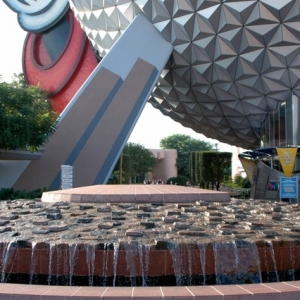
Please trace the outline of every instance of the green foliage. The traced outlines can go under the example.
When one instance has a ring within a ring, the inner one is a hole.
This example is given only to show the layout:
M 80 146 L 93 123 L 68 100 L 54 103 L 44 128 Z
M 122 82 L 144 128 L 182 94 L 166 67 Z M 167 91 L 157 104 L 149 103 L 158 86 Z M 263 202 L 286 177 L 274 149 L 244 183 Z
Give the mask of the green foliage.
M 234 182 L 238 187 L 245 188 L 250 188 L 251 186 L 251 184 L 247 176 L 246 178 L 245 178 L 239 175 L 236 175 L 234 178 Z
M 35 86 L 27 86 L 25 83 L 24 78 L 21 73 L 19 76 L 15 75 L 13 83 L 8 83 L 4 82 L 0 83 L 0 148 L 6 150 L 22 149 L 23 150 L 37 151 L 48 139 L 55 131 L 57 115 L 56 113 L 52 112 L 50 104 L 46 93 Z
M 186 183 L 189 182 L 189 178 L 185 176 L 179 176 L 175 177 L 172 177 L 167 180 L 167 184 L 171 184 L 171 181 L 173 185 L 176 184 L 182 186 L 186 186 Z
M 127 143 L 123 150 L 123 152 L 115 168 L 114 175 L 119 176 L 120 169 L 122 169 L 122 176 L 121 183 L 132 183 L 130 182 L 136 183 L 137 177 L 143 177 L 146 172 L 152 171 L 154 167 L 156 167 L 157 163 L 157 159 L 153 155 L 151 151 L 147 149 L 142 145 L 134 143 Z
M 213 145 L 207 142 L 192 138 L 190 136 L 182 134 L 176 134 L 171 136 L 164 138 L 160 141 L 160 146 L 164 149 L 176 149 L 178 157 L 176 163 L 178 170 L 178 175 L 183 176 L 190 178 L 190 169 L 189 165 L 190 153 L 194 151 L 209 151 L 213 149 Z
M 41 198 L 41 197 L 43 193 L 44 192 L 48 190 L 46 188 L 42 189 L 37 189 L 32 191 L 20 190 L 16 190 L 16 191 L 12 188 L 4 188 L 0 189 L 0 200 L 5 200 L 24 199 L 30 199 Z
M 244 178 L 243 179 L 242 184 L 242 188 L 251 188 L 251 183 L 249 179 L 248 178 L 248 177 Z
M 209 188 L 210 184 L 213 190 L 215 186 L 218 190 L 220 188 L 220 184 L 224 179 L 225 176 L 228 176 L 231 166 L 231 161 L 232 153 L 226 152 L 206 151 L 204 152 L 195 152 L 191 153 L 190 161 L 191 169 L 191 175 L 192 183 L 197 184 L 204 188 Z
M 111 177 L 108 181 L 107 184 L 118 184 L 119 182 L 118 172 L 119 173 L 117 170 L 115 173 L 114 171 Z
M 224 181 L 224 186 L 232 188 L 243 188 L 248 189 L 246 188 L 251 188 L 251 184 L 248 178 L 249 177 L 245 177 L 245 178 L 239 175 L 237 175 L 233 178 L 235 179 L 233 181 L 231 177 L 229 181 L 229 179 Z
M 239 175 L 236 175 L 234 178 L 234 183 L 238 185 L 238 186 L 242 186 L 243 177 Z
M 234 188 L 241 188 L 241 186 L 239 186 L 239 185 L 235 183 L 231 180 L 232 181 L 224 181 L 224 183 L 223 183 L 225 187 Z

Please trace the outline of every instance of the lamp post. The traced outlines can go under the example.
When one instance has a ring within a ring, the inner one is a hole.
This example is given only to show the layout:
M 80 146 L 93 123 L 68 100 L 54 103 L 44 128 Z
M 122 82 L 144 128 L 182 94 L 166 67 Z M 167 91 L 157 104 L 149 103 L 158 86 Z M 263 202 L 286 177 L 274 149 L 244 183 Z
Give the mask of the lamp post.
M 119 167 L 119 184 L 122 184 L 122 170 L 123 158 L 123 154 L 122 152 L 120 156 Z

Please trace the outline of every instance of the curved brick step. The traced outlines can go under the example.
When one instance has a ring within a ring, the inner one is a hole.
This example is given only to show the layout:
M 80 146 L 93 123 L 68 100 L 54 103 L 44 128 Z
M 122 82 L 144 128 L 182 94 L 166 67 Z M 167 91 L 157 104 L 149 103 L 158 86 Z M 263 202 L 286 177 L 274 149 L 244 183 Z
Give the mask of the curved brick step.
M 46 300 L 65 299 L 95 299 L 111 300 L 120 299 L 124 300 L 137 299 L 141 299 L 145 300 L 150 299 L 160 300 L 173 299 L 186 299 L 190 300 L 203 299 L 213 300 L 232 299 L 264 299 L 284 299 L 295 300 L 300 298 L 300 281 L 285 282 L 262 284 L 236 285 L 208 286 L 172 287 L 101 287 L 59 286 L 26 285 L 18 284 L 0 284 L 0 300 L 15 299 L 29 300 L 34 299 Z

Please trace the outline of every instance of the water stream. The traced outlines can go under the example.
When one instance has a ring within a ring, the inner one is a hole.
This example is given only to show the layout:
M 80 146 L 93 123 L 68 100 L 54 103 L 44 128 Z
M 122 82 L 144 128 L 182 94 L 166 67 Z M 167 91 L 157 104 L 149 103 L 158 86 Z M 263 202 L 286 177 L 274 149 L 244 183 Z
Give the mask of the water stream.
M 89 286 L 93 286 L 93 280 L 95 268 L 95 244 L 85 244 L 86 257 L 86 261 L 88 268 L 88 280 Z
M 1 283 L 3 283 L 7 282 L 7 278 L 11 272 L 12 267 L 13 267 L 15 255 L 16 248 L 15 247 L 15 241 L 11 241 L 7 243 L 6 244 L 4 250 L 3 248 L 2 259 L 2 270 Z
M 274 274 L 274 279 L 270 279 L 269 283 L 270 282 L 272 281 L 279 282 L 279 276 L 278 272 L 277 265 L 275 257 L 274 249 L 272 241 L 266 240 L 268 247 L 265 248 L 268 249 L 269 249 L 270 254 L 273 266 L 272 270 L 273 271 L 269 272 Z M 270 267 L 269 264 L 268 267 Z
M 70 287 L 72 284 L 72 280 L 74 272 L 74 268 L 76 263 L 77 255 L 77 250 L 78 244 L 74 243 L 70 244 L 69 245 L 69 283 Z
M 31 245 L 32 249 L 31 250 L 31 260 L 30 271 L 30 275 L 29 284 L 33 284 L 34 283 L 35 275 L 35 270 L 37 263 L 36 247 L 37 243 L 35 242 L 34 241 Z
M 118 259 L 119 249 L 119 243 L 117 242 L 115 242 L 113 243 L 114 247 L 113 264 L 113 275 L 114 273 L 113 280 L 113 284 L 114 288 L 116 286 L 117 270 Z
M 262 282 L 261 279 L 261 273 L 260 260 L 257 252 L 254 246 L 255 244 L 249 242 L 244 240 L 230 240 L 232 241 L 221 242 L 217 242 L 213 243 L 215 267 L 216 283 L 219 284 L 231 284 L 254 283 Z
M 47 282 L 49 286 L 51 283 L 52 276 L 53 272 L 53 256 L 55 248 L 55 244 L 51 243 L 50 242 L 49 249 L 49 260 L 48 277 Z
M 206 257 L 207 243 L 201 243 L 197 245 L 199 250 L 200 261 L 202 273 L 203 281 L 202 285 L 206 285 Z M 201 283 L 200 281 L 199 284 Z
M 173 268 L 176 279 L 176 286 L 180 286 L 182 285 L 182 281 L 181 264 L 181 256 L 179 244 L 175 242 L 169 242 L 168 244 L 168 248 L 172 257 L 173 263 Z

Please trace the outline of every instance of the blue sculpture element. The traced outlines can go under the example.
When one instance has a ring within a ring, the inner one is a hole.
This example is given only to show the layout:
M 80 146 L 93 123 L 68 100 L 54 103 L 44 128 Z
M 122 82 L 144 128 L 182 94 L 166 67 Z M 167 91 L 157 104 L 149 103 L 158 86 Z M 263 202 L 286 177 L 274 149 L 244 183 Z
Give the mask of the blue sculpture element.
M 65 14 L 69 7 L 68 0 L 3 0 L 10 8 L 18 14 L 18 20 L 20 27 L 26 31 L 35 33 L 38 32 L 42 32 L 46 30 L 55 24 Z

